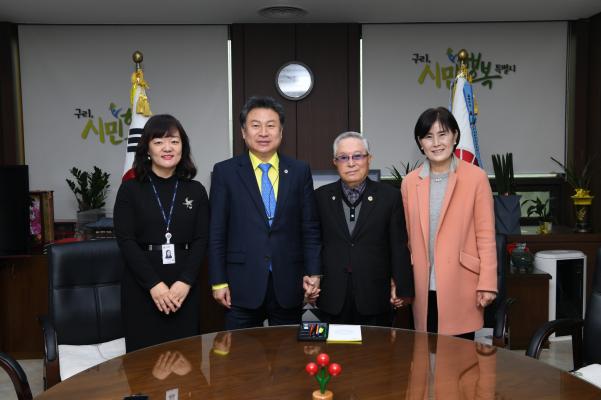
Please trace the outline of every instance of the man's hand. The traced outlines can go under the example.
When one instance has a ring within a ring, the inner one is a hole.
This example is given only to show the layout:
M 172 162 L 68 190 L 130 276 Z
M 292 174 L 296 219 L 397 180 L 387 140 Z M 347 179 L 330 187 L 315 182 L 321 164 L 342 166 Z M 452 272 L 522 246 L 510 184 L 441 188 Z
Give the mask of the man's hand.
M 321 290 L 319 286 L 320 286 L 320 276 L 316 275 L 310 276 L 305 275 L 303 278 L 303 285 L 305 301 L 311 304 L 315 304 Z
M 396 285 L 393 278 L 391 278 L 391 293 L 390 302 L 394 309 L 396 309 L 404 306 L 408 304 L 412 303 L 413 299 L 412 297 L 398 297 L 396 294 Z
M 482 307 L 482 308 L 486 307 L 492 303 L 496 298 L 497 294 L 495 292 L 483 291 L 477 291 L 477 307 Z
M 231 336 L 232 336 L 231 332 L 220 332 L 215 336 L 213 344 L 213 352 L 220 355 L 225 355 L 229 354 L 231 346 Z
M 152 288 L 150 290 L 150 294 L 153 300 L 159 311 L 163 312 L 168 315 L 171 312 L 177 311 L 178 307 L 170 292 L 169 288 L 164 282 L 160 282 Z
M 231 308 L 231 300 L 229 287 L 213 290 L 213 297 L 218 303 L 227 308 Z
M 190 290 L 190 285 L 180 281 L 175 281 L 172 285 L 169 290 L 172 298 L 176 305 L 178 309 L 180 308 L 187 296 Z

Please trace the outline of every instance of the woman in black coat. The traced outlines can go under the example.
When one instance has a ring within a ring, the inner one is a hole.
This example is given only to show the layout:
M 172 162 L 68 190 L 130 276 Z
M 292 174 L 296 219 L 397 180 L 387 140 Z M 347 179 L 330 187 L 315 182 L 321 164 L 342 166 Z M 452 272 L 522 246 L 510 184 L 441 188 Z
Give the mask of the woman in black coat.
M 199 294 L 197 284 L 198 273 L 206 254 L 208 235 L 209 210 L 207 193 L 203 185 L 191 179 L 196 175 L 196 168 L 191 158 L 188 137 L 178 120 L 169 115 L 156 115 L 149 119 L 137 147 L 134 163 L 135 179 L 123 182 L 119 189 L 114 210 L 115 233 L 126 264 L 122 280 L 121 300 L 127 352 L 167 341 L 199 334 Z

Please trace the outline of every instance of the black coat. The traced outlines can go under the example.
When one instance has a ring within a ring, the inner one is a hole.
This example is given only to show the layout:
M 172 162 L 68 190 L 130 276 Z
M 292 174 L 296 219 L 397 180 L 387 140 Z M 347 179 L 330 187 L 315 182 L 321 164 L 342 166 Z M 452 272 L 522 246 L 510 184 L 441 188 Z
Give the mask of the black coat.
M 400 191 L 386 184 L 372 181 L 368 179 L 361 205 L 357 222 L 351 236 L 344 215 L 342 201 L 343 192 L 340 181 L 318 188 L 316 196 L 321 223 L 322 243 L 322 267 L 323 275 L 318 307 L 329 314 L 337 315 L 341 312 L 345 298 L 348 278 L 351 276 L 356 306 L 359 313 L 365 315 L 376 315 L 390 310 L 390 278 L 394 278 L 397 285 L 397 296 L 406 297 L 414 297 L 412 268 L 407 243 L 407 235 Z M 348 266 L 353 271 L 349 275 Z
M 209 214 L 209 204 L 206 190 L 199 182 L 180 179 L 174 205 L 170 229 L 173 244 L 190 244 L 190 250 L 175 249 L 175 264 L 163 265 L 161 251 L 146 251 L 141 249 L 140 245 L 159 245 L 165 243 L 166 225 L 150 182 L 147 178 L 142 182 L 131 180 L 122 183 L 119 189 L 114 208 L 114 218 L 115 234 L 126 264 L 123 274 L 121 290 L 121 301 L 127 352 L 140 348 L 199 334 L 200 300 L 197 278 L 206 254 L 208 238 Z M 191 289 L 182 306 L 177 312 L 166 315 L 158 310 L 148 290 L 163 281 L 169 287 L 176 281 L 181 281 L 190 285 Z M 166 213 L 170 211 L 176 176 L 166 179 L 161 178 L 150 172 L 154 183 Z

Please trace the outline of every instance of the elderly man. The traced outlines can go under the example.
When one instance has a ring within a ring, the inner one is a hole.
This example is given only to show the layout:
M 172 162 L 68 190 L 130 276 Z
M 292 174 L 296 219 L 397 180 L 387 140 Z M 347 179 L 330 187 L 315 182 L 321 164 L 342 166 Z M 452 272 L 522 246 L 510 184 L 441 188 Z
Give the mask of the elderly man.
M 346 131 L 336 138 L 333 145 L 334 163 L 340 177 L 339 181 L 320 187 L 316 193 L 323 242 L 322 261 L 323 274 L 318 304 L 323 319 L 328 322 L 336 323 L 390 326 L 392 321 L 392 308 L 406 305 L 414 295 L 412 271 L 407 243 L 407 235 L 400 191 L 389 185 L 373 181 L 368 178 L 369 166 L 372 158 L 367 140 L 359 133 Z
M 261 326 L 266 318 L 271 325 L 300 323 L 303 297 L 315 297 L 319 292 L 320 256 L 320 235 L 311 174 L 308 164 L 277 153 L 281 142 L 285 115 L 283 106 L 270 97 L 251 97 L 244 106 L 240 114 L 241 133 L 249 152 L 214 165 L 210 194 L 209 277 L 215 300 L 226 308 L 226 329 L 232 329 Z

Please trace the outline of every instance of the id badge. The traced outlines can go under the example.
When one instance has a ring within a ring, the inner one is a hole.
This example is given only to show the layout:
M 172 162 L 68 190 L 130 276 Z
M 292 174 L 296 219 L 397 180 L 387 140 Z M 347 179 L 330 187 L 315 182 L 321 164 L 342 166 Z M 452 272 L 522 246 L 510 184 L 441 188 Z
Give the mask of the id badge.
M 163 264 L 174 264 L 175 262 L 175 249 L 173 244 L 163 244 L 162 247 L 162 260 Z

